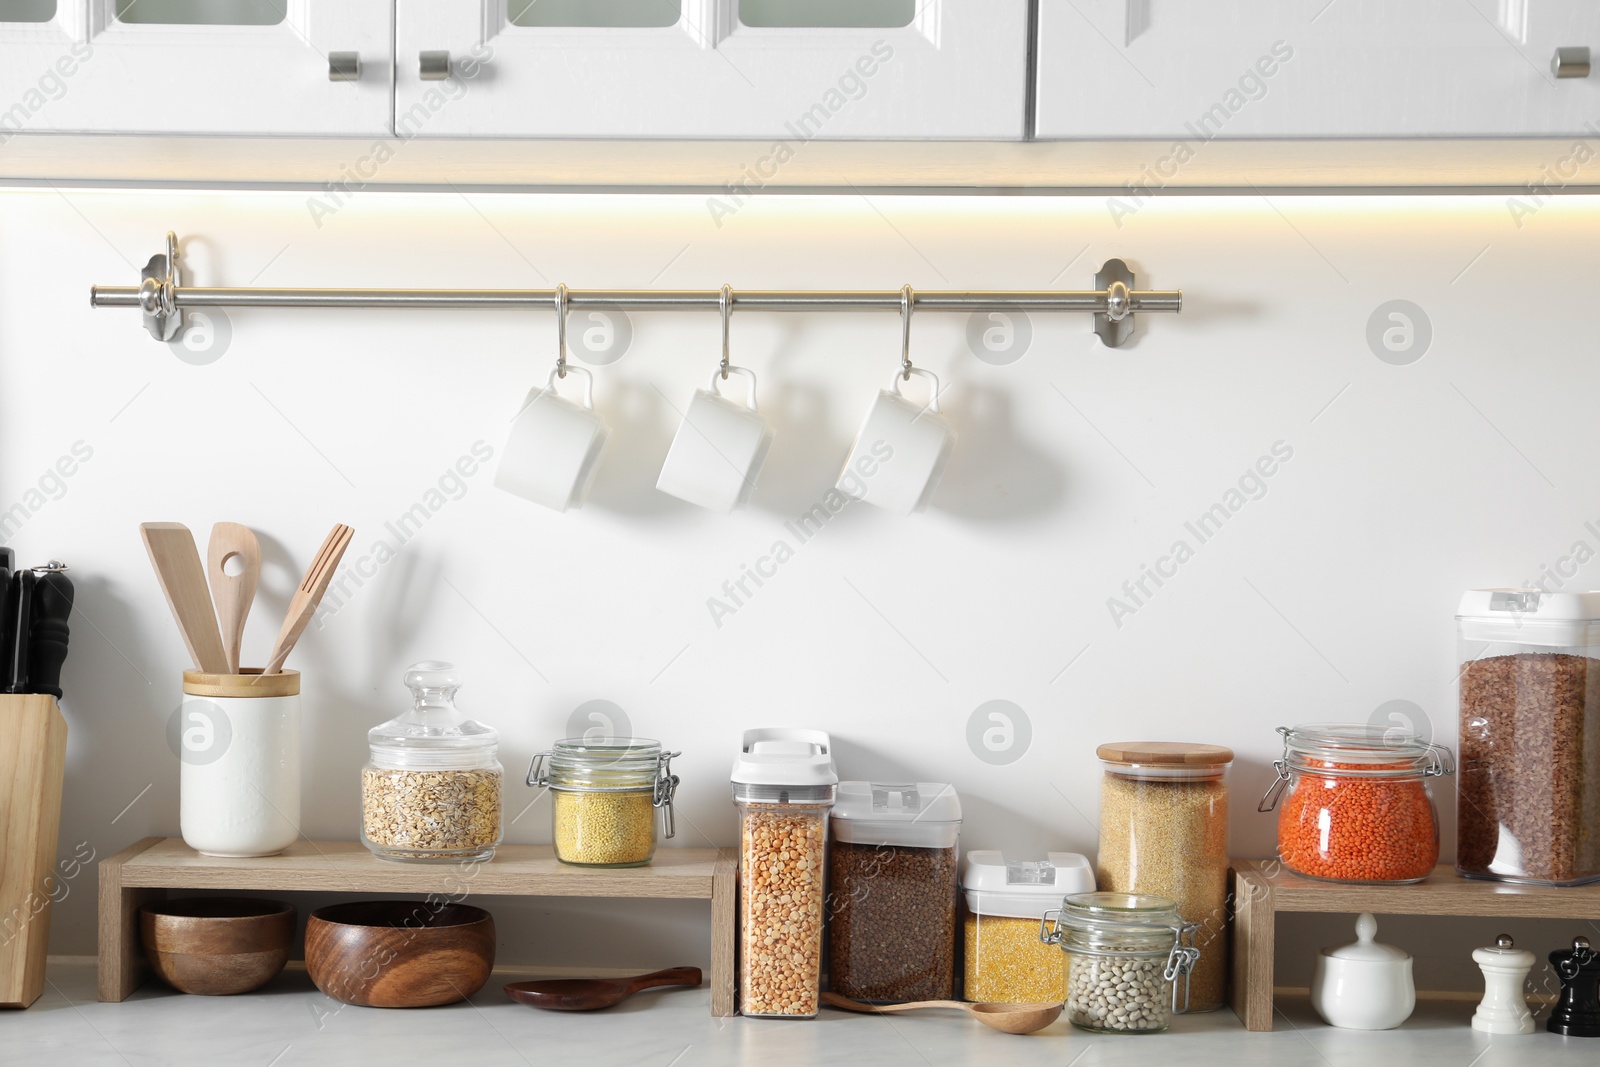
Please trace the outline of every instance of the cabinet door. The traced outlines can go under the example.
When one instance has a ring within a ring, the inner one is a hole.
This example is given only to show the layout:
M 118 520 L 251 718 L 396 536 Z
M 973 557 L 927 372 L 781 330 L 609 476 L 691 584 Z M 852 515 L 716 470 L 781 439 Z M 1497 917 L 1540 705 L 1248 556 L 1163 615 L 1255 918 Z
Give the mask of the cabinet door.
M 814 138 L 1019 138 L 1024 131 L 1028 0 L 397 0 L 396 125 L 400 136 L 738 137 L 783 139 L 791 145 Z
M 1589 0 L 1145 0 L 1041 0 L 1036 107 L 1038 137 L 1171 138 L 1194 144 L 1214 138 L 1301 137 L 1554 136 L 1591 133 L 1587 123 L 1600 118 L 1600 78 L 1555 78 L 1550 65 L 1557 46 L 1590 46 L 1600 57 L 1600 6 Z
M 19 130 L 154 133 L 381 135 L 389 130 L 392 107 L 390 45 L 391 8 L 387 0 L 0 0 L 0 108 L 0 138 Z M 330 53 L 357 53 L 359 80 L 330 80 Z

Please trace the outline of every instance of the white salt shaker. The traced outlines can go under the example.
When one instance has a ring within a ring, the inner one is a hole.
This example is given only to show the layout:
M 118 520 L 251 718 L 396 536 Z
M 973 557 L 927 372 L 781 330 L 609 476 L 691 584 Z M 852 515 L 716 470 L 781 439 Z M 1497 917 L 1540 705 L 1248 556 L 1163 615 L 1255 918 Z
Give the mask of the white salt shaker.
M 1485 994 L 1472 1019 L 1472 1029 L 1493 1034 L 1532 1034 L 1535 1030 L 1534 1018 L 1528 1008 L 1523 992 L 1525 980 L 1535 961 L 1534 953 L 1514 948 L 1514 940 L 1509 935 L 1500 934 L 1494 946 L 1475 949 L 1471 955 L 1482 971 L 1485 983 Z

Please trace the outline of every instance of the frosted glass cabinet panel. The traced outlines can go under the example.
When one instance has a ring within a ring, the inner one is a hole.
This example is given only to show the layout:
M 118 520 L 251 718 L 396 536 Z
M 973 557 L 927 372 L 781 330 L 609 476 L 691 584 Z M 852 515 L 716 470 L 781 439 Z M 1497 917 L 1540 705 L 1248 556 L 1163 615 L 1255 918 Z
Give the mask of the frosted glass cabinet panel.
M 1600 4 L 1587 0 L 1158 0 L 1040 0 L 1038 40 L 1037 135 L 1043 138 L 1172 138 L 1194 146 L 1213 138 L 1313 137 L 1590 136 L 1586 123 L 1600 118 L 1600 76 L 1557 79 L 1550 66 L 1557 47 L 1588 46 L 1600 57 Z
M 388 132 L 392 113 L 389 0 L 63 0 L 0 0 L 0 108 L 0 142 L 18 131 L 323 135 L 376 136 Z M 361 64 L 357 80 L 330 80 L 331 53 L 356 53 Z
M 453 0 L 396 0 L 396 125 L 401 136 L 734 137 L 782 139 L 792 145 L 813 138 L 1018 138 L 1023 135 L 1028 45 L 1028 0 L 764 0 L 682 0 L 678 2 L 575 0 Z

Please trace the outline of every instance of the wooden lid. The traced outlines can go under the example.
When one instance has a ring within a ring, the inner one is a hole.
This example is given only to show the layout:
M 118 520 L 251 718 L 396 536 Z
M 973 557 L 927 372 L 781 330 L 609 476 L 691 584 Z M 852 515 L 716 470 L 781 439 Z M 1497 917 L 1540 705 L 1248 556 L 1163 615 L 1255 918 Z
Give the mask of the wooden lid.
M 1097 750 L 1097 755 L 1102 761 L 1142 765 L 1207 766 L 1231 763 L 1235 757 L 1231 748 L 1205 744 L 1149 741 L 1101 744 Z
M 300 673 L 294 670 L 286 670 L 270 675 L 263 675 L 260 668 L 243 668 L 240 674 L 214 673 L 183 671 L 183 691 L 186 695 L 217 697 L 251 698 L 279 697 L 300 694 Z

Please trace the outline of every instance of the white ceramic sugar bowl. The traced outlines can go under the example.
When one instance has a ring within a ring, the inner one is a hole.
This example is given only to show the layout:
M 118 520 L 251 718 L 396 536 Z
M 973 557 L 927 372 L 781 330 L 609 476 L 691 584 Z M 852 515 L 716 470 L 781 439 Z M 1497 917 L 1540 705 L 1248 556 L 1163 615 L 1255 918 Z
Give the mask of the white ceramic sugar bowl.
M 1363 912 L 1356 921 L 1357 942 L 1323 949 L 1318 956 L 1311 992 L 1311 1005 L 1325 1021 L 1336 1027 L 1364 1030 L 1382 1030 L 1397 1027 L 1410 1016 L 1416 1005 L 1412 957 L 1396 947 L 1374 942 L 1377 924 L 1373 914 Z

